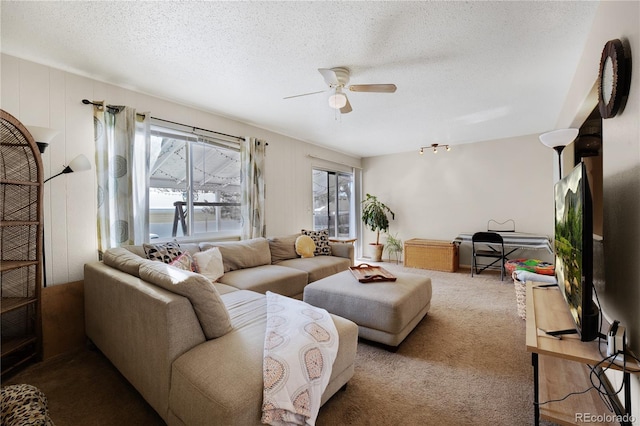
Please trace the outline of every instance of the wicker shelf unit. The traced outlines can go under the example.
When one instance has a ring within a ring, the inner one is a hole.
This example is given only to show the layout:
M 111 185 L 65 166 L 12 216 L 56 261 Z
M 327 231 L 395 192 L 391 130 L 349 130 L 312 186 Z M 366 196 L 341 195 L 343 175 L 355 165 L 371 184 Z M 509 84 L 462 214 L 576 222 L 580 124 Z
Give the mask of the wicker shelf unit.
M 0 109 L 0 275 L 0 312 L 2 325 L 1 330 L 1 373 L 3 379 L 31 361 L 41 359 L 41 319 L 40 296 L 43 270 L 42 241 L 42 162 L 38 148 L 30 133 L 16 118 Z

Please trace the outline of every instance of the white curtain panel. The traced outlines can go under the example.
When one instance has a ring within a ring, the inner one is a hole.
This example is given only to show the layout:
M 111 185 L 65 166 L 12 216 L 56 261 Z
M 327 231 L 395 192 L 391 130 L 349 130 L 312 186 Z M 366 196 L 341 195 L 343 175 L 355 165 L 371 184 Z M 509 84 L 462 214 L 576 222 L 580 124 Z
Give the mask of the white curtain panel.
M 246 138 L 241 144 L 241 178 L 242 196 L 241 209 L 243 224 L 241 238 L 246 239 L 261 237 L 265 237 L 266 233 L 264 209 L 265 199 L 264 162 L 267 142 L 253 138 Z
M 149 155 L 150 130 L 149 121 L 150 114 L 136 114 L 135 109 L 123 106 L 107 107 L 105 102 L 96 103 L 94 110 L 94 123 L 96 150 L 96 167 L 98 190 L 98 248 L 100 255 L 109 248 L 132 244 L 139 244 L 148 241 L 149 235 L 148 213 Z

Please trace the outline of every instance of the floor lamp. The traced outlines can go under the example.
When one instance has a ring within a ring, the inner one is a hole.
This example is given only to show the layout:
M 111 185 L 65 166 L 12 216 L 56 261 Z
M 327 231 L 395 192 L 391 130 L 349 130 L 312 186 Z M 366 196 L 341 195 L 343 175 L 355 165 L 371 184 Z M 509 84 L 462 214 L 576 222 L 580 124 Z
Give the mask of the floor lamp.
M 570 128 L 566 129 L 560 129 L 548 132 L 540 135 L 539 138 L 542 144 L 555 150 L 558 154 L 559 174 L 559 178 L 562 179 L 562 172 L 561 155 L 564 148 L 575 140 L 578 135 L 579 130 L 575 128 Z
M 82 154 L 77 155 L 61 172 L 46 179 L 43 183 L 45 183 L 54 178 L 63 174 L 83 171 L 91 169 L 91 164 L 87 157 Z M 45 266 L 44 233 L 44 226 L 43 229 L 43 270 Z M 43 271 L 44 287 L 48 286 L 47 285 L 46 280 L 46 273 L 47 272 Z

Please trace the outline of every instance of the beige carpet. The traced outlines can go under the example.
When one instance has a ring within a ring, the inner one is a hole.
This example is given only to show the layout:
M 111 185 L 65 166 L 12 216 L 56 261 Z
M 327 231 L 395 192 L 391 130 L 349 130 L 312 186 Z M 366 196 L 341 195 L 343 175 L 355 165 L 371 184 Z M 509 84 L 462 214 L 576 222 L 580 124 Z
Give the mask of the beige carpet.
M 320 411 L 317 425 L 533 425 L 533 387 L 531 359 L 525 348 L 525 322 L 517 316 L 513 282 L 506 279 L 502 283 L 497 275 L 488 272 L 470 279 L 467 272 L 449 273 L 404 268 L 386 262 L 383 266 L 391 271 L 406 271 L 430 276 L 434 285 L 431 311 L 394 353 L 363 341 L 359 342 L 355 373 L 346 390 L 335 395 Z M 163 422 L 99 352 L 84 350 L 35 365 L 13 377 L 6 383 L 29 383 L 39 387 L 48 397 L 50 414 L 57 426 L 72 425 L 157 425 Z

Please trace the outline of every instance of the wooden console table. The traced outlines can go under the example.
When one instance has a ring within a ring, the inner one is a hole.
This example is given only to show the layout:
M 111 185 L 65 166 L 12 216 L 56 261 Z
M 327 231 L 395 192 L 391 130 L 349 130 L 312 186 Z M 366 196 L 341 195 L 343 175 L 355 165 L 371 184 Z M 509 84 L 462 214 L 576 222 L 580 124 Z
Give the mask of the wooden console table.
M 532 362 L 534 370 L 534 398 L 535 424 L 538 425 L 541 418 L 560 424 L 567 425 L 586 423 L 584 416 L 601 416 L 610 421 L 596 424 L 617 424 L 618 417 L 606 407 L 596 390 L 577 395 L 572 395 L 562 401 L 540 405 L 537 403 L 560 399 L 573 392 L 579 392 L 591 387 L 589 366 L 596 366 L 603 358 L 599 346 L 599 339 L 589 342 L 582 342 L 578 335 L 563 335 L 560 339 L 547 335 L 538 329 L 550 331 L 575 328 L 573 320 L 558 287 L 536 288 L 543 283 L 526 282 L 526 342 L 527 350 L 532 353 Z M 639 374 L 635 362 L 629 357 L 626 371 L 623 375 L 624 389 L 624 409 L 629 419 L 631 415 L 630 373 Z M 611 365 L 611 369 L 622 370 L 618 365 Z M 606 343 L 602 348 L 602 352 L 606 354 Z

